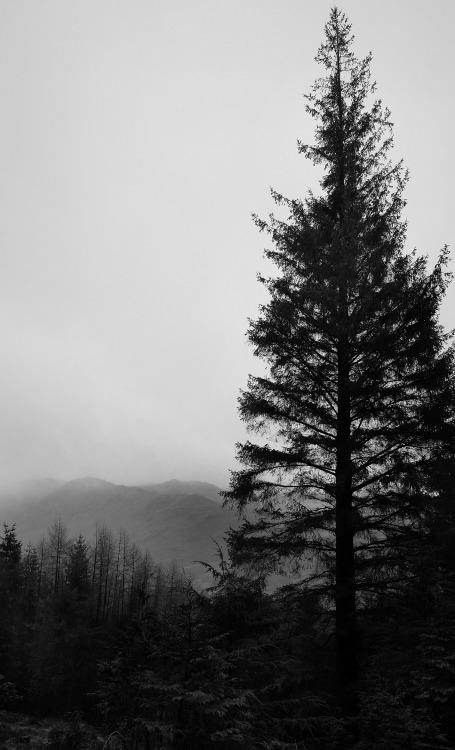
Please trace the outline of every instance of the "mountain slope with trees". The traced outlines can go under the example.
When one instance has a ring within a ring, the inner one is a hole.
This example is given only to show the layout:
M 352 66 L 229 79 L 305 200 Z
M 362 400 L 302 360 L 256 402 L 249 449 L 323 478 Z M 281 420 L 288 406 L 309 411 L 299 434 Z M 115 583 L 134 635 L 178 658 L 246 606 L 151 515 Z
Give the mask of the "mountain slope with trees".
M 99 479 L 86 478 L 56 484 L 50 480 L 25 484 L 23 495 L 18 487 L 2 500 L 2 520 L 9 524 L 15 524 L 18 537 L 24 543 L 39 544 L 47 529 L 56 521 L 61 520 L 73 537 L 81 534 L 91 542 L 95 534 L 96 527 L 105 524 L 115 531 L 123 529 L 140 548 L 149 550 L 155 562 L 169 563 L 175 561 L 197 577 L 203 577 L 202 567 L 193 561 L 202 559 L 211 561 L 215 552 L 214 539 L 221 545 L 229 527 L 238 525 L 237 514 L 221 507 L 221 503 L 202 495 L 204 491 L 211 497 L 217 497 L 220 489 L 208 483 L 187 483 L 175 481 L 145 488 L 116 485 Z

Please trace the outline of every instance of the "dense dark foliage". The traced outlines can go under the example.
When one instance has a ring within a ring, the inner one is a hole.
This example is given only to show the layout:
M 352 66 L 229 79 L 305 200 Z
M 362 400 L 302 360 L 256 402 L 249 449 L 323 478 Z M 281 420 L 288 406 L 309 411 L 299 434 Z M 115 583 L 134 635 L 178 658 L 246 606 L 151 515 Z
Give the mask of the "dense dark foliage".
M 372 749 L 453 747 L 455 743 L 455 591 L 454 527 L 450 528 L 453 491 L 445 489 L 438 493 L 447 514 L 429 520 L 420 537 L 420 554 L 411 561 L 407 576 L 367 598 L 359 618 L 361 683 L 360 739 L 356 742 L 338 709 L 332 667 L 335 654 L 332 613 L 321 593 L 291 585 L 269 593 L 265 578 L 234 567 L 220 552 L 218 564 L 212 567 L 213 587 L 199 593 L 176 567 L 162 568 L 128 542 L 123 532 L 115 539 L 106 527 L 98 530 L 93 545 L 81 538 L 70 540 L 61 524 L 54 525 L 38 549 L 21 549 L 13 528 L 6 527 L 0 545 L 2 676 L 0 682 L 0 708 L 20 713 L 41 717 L 73 715 L 72 725 L 59 723 L 47 739 L 57 747 L 96 747 L 94 735 L 80 718 L 96 726 L 113 747 L 170 750 L 200 748 L 284 750 L 288 748 Z M 100 553 L 100 545 L 111 540 L 111 556 Z M 55 550 L 61 548 L 59 571 L 55 572 Z
M 13 528 L 6 527 L 0 540 L 0 612 L 2 675 L 0 683 L 0 707 L 57 718 L 70 712 L 75 718 L 72 724 L 58 723 L 46 738 L 51 747 L 105 747 L 77 718 L 79 714 L 102 728 L 112 747 L 170 748 L 344 748 L 350 745 L 350 735 L 338 713 L 332 679 L 333 647 L 331 614 L 322 595 L 293 586 L 268 594 L 264 576 L 252 576 L 234 567 L 220 554 L 219 566 L 211 568 L 215 585 L 205 593 L 197 592 L 178 569 L 157 566 L 121 533 L 115 538 L 105 526 L 98 529 L 92 545 L 82 538 L 68 539 L 65 528 L 57 522 L 37 548 L 22 548 Z M 420 554 L 411 562 L 408 576 L 367 599 L 361 616 L 362 736 L 357 748 L 419 748 L 450 747 L 455 743 L 454 707 L 455 649 L 455 579 L 452 466 L 448 463 L 440 467 L 432 483 L 444 513 L 430 517 L 419 538 Z

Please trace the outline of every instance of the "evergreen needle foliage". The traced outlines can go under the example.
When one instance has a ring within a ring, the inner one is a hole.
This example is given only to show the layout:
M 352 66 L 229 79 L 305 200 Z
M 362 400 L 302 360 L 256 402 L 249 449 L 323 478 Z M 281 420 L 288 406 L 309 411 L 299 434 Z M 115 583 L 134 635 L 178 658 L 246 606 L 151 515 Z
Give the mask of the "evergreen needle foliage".
M 335 604 L 337 678 L 340 704 L 347 715 L 357 713 L 357 645 L 356 612 L 363 596 L 404 575 L 407 556 L 435 493 L 424 492 L 431 464 L 452 448 L 454 437 L 453 349 L 438 322 L 438 309 L 451 276 L 444 271 L 449 254 L 444 248 L 432 273 L 426 273 L 426 259 L 404 251 L 406 223 L 400 218 L 407 175 L 400 162 L 394 165 L 389 158 L 392 140 L 390 113 L 374 96 L 375 86 L 370 77 L 371 55 L 360 61 L 353 55 L 351 27 L 344 14 L 335 7 L 325 28 L 325 39 L 316 58 L 325 70 L 307 98 L 307 111 L 316 121 L 315 143 L 299 146 L 299 151 L 323 169 L 320 195 L 309 194 L 305 200 L 288 200 L 273 191 L 275 201 L 290 213 L 286 222 L 271 215 L 269 223 L 254 217 L 260 230 L 268 232 L 275 246 L 264 253 L 279 269 L 276 278 L 260 278 L 271 297 L 256 321 L 251 321 L 248 336 L 256 355 L 269 365 L 266 377 L 250 376 L 247 389 L 240 397 L 240 415 L 252 432 L 264 438 L 238 445 L 238 457 L 244 468 L 234 472 L 225 499 L 241 510 L 250 505 L 256 512 L 229 536 L 231 554 L 237 563 L 255 563 L 259 568 L 276 567 L 288 559 L 296 568 L 308 558 L 319 559 L 319 575 L 312 580 Z

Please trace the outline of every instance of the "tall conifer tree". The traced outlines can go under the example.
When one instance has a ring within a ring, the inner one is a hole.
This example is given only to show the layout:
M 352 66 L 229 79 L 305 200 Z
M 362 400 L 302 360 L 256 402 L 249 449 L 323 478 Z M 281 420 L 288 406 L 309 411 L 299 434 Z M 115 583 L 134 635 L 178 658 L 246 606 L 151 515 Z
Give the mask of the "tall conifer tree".
M 240 415 L 252 431 L 267 438 L 238 445 L 238 457 L 244 468 L 233 473 L 226 499 L 241 509 L 251 506 L 257 513 L 229 536 L 233 560 L 277 564 L 287 559 L 297 564 L 308 556 L 320 558 L 321 581 L 335 602 L 336 664 L 340 701 L 346 714 L 356 713 L 357 667 L 356 611 L 362 590 L 398 564 L 400 543 L 418 527 L 425 509 L 421 496 L 430 462 L 453 443 L 453 351 L 438 321 L 438 309 L 450 277 L 445 271 L 448 250 L 444 249 L 433 271 L 427 275 L 425 259 L 404 253 L 405 222 L 400 218 L 407 175 L 400 164 L 391 164 L 392 126 L 389 113 L 375 97 L 370 76 L 371 55 L 360 61 L 353 56 L 351 28 L 345 16 L 335 7 L 325 28 L 325 39 L 315 59 L 326 69 L 308 97 L 307 111 L 316 121 L 315 145 L 299 145 L 300 152 L 324 169 L 319 197 L 310 193 L 306 200 L 288 200 L 273 192 L 276 203 L 289 209 L 287 222 L 271 216 L 269 224 L 256 218 L 257 226 L 271 235 L 275 247 L 264 254 L 280 269 L 276 278 L 260 278 L 271 298 L 251 325 L 247 334 L 256 354 L 268 364 L 268 375 L 249 378 L 247 390 L 240 397 Z

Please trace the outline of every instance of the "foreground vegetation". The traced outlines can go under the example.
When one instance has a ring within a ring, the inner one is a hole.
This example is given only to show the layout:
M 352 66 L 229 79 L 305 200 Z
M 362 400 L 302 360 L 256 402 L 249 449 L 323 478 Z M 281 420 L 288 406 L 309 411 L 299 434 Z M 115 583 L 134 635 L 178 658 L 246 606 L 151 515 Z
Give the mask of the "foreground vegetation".
M 390 588 L 363 598 L 358 623 L 361 707 L 356 740 L 339 710 L 335 686 L 333 612 L 325 597 L 308 586 L 288 586 L 270 594 L 264 577 L 234 568 L 220 553 L 211 591 L 199 592 L 174 566 L 164 570 L 120 535 L 116 538 L 105 528 L 103 534 L 117 551 L 111 569 L 106 570 L 106 554 L 100 554 L 100 532 L 91 546 L 82 538 L 67 540 L 59 523 L 50 530 L 40 550 L 22 549 L 13 528 L 5 527 L 0 543 L 1 708 L 9 712 L 0 716 L 3 747 L 19 747 L 23 735 L 54 748 L 125 747 L 151 749 L 261 748 L 265 750 L 356 747 L 362 749 L 455 747 L 455 524 L 451 469 L 448 465 L 439 472 L 441 508 L 445 511 L 439 518 L 428 518 L 420 537 L 420 554 L 409 558 L 405 568 L 390 567 Z

